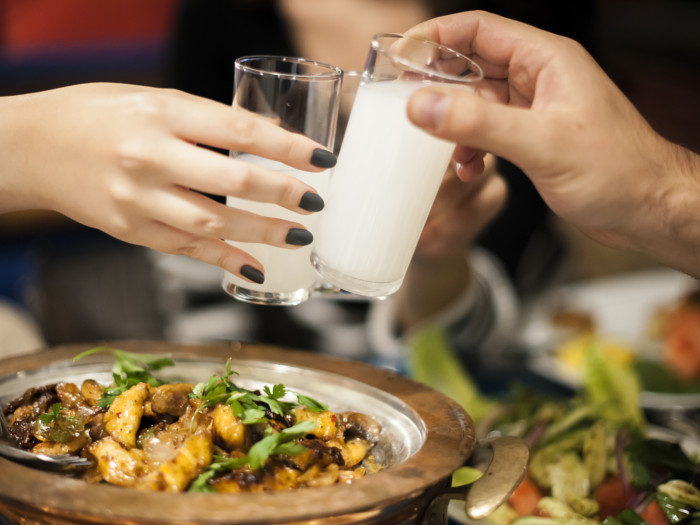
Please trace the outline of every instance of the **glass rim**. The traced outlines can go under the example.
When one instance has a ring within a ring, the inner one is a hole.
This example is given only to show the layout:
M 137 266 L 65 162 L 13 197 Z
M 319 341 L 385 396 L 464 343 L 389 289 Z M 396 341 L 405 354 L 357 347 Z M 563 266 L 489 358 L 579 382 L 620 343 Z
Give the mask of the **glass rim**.
M 387 56 L 394 62 L 402 65 L 421 73 L 458 83 L 478 82 L 484 79 L 483 69 L 474 60 L 459 52 L 449 47 L 430 40 L 418 38 L 403 34 L 397 33 L 382 33 L 374 34 L 371 44 L 374 50 Z M 460 75 L 455 75 L 429 69 L 423 65 L 418 65 L 410 60 L 397 56 L 389 49 L 381 44 L 379 40 L 384 38 L 405 39 L 432 46 L 462 59 L 469 64 L 470 68 Z
M 268 74 L 283 78 L 316 79 L 333 79 L 342 78 L 343 74 L 343 70 L 334 65 L 301 57 L 297 57 L 278 55 L 247 55 L 235 59 L 234 66 L 239 69 L 246 72 L 256 74 Z M 285 63 L 302 64 L 317 67 L 324 71 L 317 74 L 287 73 L 251 66 L 250 62 L 267 60 Z

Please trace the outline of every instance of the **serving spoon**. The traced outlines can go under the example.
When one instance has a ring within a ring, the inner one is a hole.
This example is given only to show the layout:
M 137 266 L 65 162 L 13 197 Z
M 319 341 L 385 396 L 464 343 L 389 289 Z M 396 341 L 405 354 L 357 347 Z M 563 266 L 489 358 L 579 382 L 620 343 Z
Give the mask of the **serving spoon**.
M 93 465 L 93 462 L 85 458 L 68 454 L 55 455 L 39 454 L 17 448 L 11 444 L 8 425 L 2 410 L 0 410 L 0 456 L 26 465 L 35 468 L 52 471 L 67 471 L 82 470 Z

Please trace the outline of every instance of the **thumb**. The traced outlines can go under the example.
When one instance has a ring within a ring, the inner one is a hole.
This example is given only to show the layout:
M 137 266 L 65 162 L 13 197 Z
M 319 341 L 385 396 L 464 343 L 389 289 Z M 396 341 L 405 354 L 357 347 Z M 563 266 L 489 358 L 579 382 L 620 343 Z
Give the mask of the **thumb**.
M 435 136 L 454 142 L 460 145 L 490 152 L 500 157 L 507 159 L 527 172 L 530 167 L 541 166 L 548 149 L 542 147 L 546 122 L 544 115 L 525 108 L 510 106 L 497 102 L 491 102 L 469 91 L 445 86 L 432 86 L 419 89 L 410 98 L 407 107 L 407 113 L 410 120 L 416 125 Z

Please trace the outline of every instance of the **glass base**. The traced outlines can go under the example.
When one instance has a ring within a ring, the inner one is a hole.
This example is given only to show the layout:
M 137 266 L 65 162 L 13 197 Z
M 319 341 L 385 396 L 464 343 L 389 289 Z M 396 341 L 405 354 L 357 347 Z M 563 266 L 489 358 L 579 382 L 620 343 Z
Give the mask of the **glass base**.
M 325 261 L 314 252 L 312 252 L 311 261 L 315 269 L 325 281 L 337 287 L 341 290 L 367 297 L 383 297 L 392 294 L 398 290 L 402 284 L 403 278 L 389 282 L 374 282 L 358 279 L 339 272 L 330 267 Z
M 291 306 L 300 304 L 309 298 L 311 291 L 305 288 L 289 292 L 264 292 L 248 289 L 224 280 L 223 285 L 224 290 L 230 295 L 239 300 L 250 303 L 265 305 Z

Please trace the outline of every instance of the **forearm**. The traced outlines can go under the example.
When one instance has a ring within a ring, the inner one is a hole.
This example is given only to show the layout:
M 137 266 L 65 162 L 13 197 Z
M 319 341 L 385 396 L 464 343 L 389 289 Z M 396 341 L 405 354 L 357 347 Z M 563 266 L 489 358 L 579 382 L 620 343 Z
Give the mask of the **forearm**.
M 641 198 L 630 203 L 637 206 L 630 215 L 631 219 L 622 224 L 618 230 L 612 229 L 608 244 L 644 253 L 667 265 L 700 279 L 700 156 L 658 136 L 657 141 L 651 144 L 649 157 L 655 160 L 642 165 L 638 174 L 639 184 L 643 189 Z
M 663 185 L 656 202 L 659 218 L 657 226 L 661 230 L 651 238 L 654 239 L 649 247 L 649 236 L 645 234 L 646 242 L 640 238 L 635 248 L 641 251 L 652 250 L 652 254 L 662 262 L 700 279 L 700 156 L 674 144 L 666 143 L 667 151 L 665 157 L 668 161 L 661 181 Z

